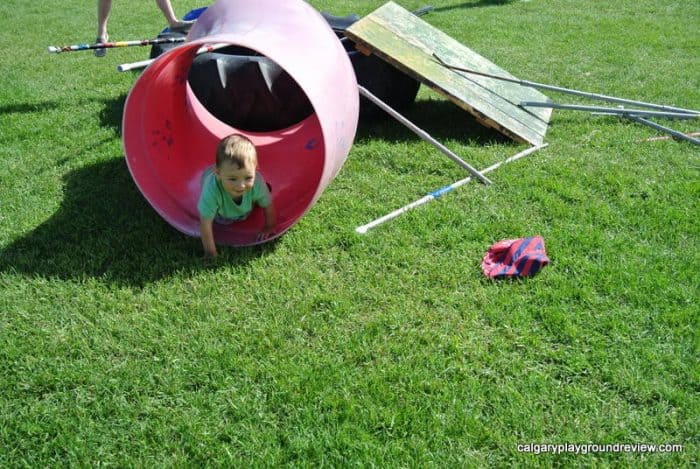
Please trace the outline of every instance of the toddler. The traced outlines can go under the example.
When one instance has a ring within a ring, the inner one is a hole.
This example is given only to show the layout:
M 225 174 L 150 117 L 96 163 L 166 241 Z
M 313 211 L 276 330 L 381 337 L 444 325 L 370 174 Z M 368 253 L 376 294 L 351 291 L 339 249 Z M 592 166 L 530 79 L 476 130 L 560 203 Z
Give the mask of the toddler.
M 276 215 L 269 191 L 263 177 L 257 171 L 257 152 L 252 142 L 243 135 L 233 134 L 219 142 L 216 153 L 216 164 L 205 171 L 202 177 L 202 189 L 198 204 L 200 219 L 200 230 L 205 256 L 216 257 L 217 253 L 213 232 L 213 223 L 228 224 L 245 219 L 256 204 L 263 209 L 265 221 L 260 236 L 267 237 L 272 233 L 276 220 Z

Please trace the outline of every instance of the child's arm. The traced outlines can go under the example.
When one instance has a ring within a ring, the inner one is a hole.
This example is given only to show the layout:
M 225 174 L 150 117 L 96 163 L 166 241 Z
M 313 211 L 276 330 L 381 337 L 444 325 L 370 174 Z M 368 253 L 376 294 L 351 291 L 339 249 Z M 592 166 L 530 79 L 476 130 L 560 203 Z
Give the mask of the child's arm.
M 268 234 L 272 232 L 276 224 L 276 212 L 273 203 L 270 203 L 268 206 L 263 208 L 265 220 L 265 223 L 262 232 Z
M 203 246 L 205 257 L 217 257 L 217 251 L 216 246 L 214 241 L 213 228 L 213 220 L 208 220 L 200 217 L 200 234 Z

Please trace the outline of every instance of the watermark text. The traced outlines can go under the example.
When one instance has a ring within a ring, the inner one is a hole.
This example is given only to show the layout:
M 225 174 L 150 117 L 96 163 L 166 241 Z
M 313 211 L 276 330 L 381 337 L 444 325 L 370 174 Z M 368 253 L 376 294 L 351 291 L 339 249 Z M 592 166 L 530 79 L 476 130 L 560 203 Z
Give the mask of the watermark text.
M 563 454 L 567 453 L 578 454 L 605 453 L 666 453 L 683 452 L 683 445 L 666 443 L 666 444 L 627 443 L 605 444 L 580 444 L 570 443 L 550 444 L 525 443 L 517 445 L 517 451 L 521 453 L 542 454 Z

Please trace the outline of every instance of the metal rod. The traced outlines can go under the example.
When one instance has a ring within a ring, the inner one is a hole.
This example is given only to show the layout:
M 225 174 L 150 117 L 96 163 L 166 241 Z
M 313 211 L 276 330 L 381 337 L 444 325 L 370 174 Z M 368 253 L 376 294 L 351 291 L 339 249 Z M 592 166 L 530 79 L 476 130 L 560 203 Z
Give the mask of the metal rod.
M 623 108 L 615 108 L 569 104 L 562 104 L 551 102 L 540 102 L 522 101 L 519 106 L 530 107 L 541 107 L 570 110 L 577 110 L 593 112 L 604 114 L 629 115 L 652 117 L 659 117 L 683 119 L 695 119 L 700 118 L 700 114 L 693 114 L 677 112 L 644 110 Z
M 435 8 L 432 6 L 427 5 L 411 12 L 415 15 L 419 17 L 424 15 L 430 12 Z
M 48 46 L 48 53 L 55 53 L 81 51 L 87 50 L 128 47 L 137 46 L 145 46 L 168 43 L 180 43 L 185 42 L 185 37 L 175 37 L 173 38 L 160 38 L 139 40 L 111 42 L 88 44 L 79 44 L 64 46 Z
M 537 88 L 567 93 L 579 96 L 611 102 L 625 104 L 630 104 L 655 109 L 693 114 L 700 114 L 699 110 L 692 110 L 675 107 L 625 99 L 616 97 L 564 88 L 556 86 L 512 78 L 489 74 L 490 73 L 480 72 L 448 64 L 435 54 L 432 55 L 444 66 L 451 69 L 477 75 L 518 84 L 522 86 Z
M 693 119 L 699 117 L 688 114 L 683 114 L 676 116 L 671 113 L 671 115 L 667 115 L 663 114 L 659 115 L 649 115 L 643 111 L 641 112 L 591 112 L 591 115 L 602 116 L 611 116 L 624 117 L 628 115 L 632 115 L 640 117 L 656 117 L 672 119 Z M 633 110 L 627 110 L 630 111 L 635 111 Z
M 436 190 L 417 200 L 369 223 L 356 228 L 356 233 L 365 234 L 368 230 L 393 219 L 412 209 L 436 199 L 449 192 L 471 181 L 473 177 L 468 177 L 454 183 Z M 504 164 L 515 161 L 548 146 L 546 143 L 539 146 L 532 147 L 493 165 L 481 171 L 482 174 L 492 171 Z
M 695 138 L 688 136 L 683 133 L 677 131 L 640 117 L 633 115 L 625 115 L 624 117 L 667 133 L 678 139 L 685 140 L 690 142 L 696 145 L 700 145 L 700 139 Z
M 361 95 L 364 96 L 412 131 L 422 139 L 434 146 L 477 178 L 485 185 L 491 184 L 490 180 L 481 174 L 474 168 L 432 137 L 425 131 L 421 129 L 370 92 L 362 86 L 358 84 L 358 88 Z

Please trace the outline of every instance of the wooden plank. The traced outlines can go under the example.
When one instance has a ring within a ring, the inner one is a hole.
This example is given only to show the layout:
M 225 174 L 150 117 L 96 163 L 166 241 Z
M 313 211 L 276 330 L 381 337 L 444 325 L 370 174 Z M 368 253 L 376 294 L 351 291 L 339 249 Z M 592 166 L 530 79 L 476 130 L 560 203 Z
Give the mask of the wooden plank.
M 413 48 L 399 37 L 394 35 L 388 35 L 382 30 L 374 30 L 365 35 L 371 40 L 377 37 L 384 44 L 391 46 L 392 56 L 386 56 L 375 50 L 376 54 L 391 64 L 440 93 L 476 117 L 482 124 L 495 129 L 516 140 L 528 142 L 539 145 L 546 130 L 546 123 L 534 117 L 521 108 L 515 107 L 510 103 L 504 102 L 503 98 L 483 86 L 479 86 L 426 56 L 418 56 L 413 52 Z M 421 73 L 414 72 L 416 68 L 420 68 Z
M 471 114 L 482 124 L 495 129 L 515 140 L 537 145 L 543 142 L 552 110 L 545 108 L 523 109 L 517 105 L 522 101 L 546 101 L 547 97 L 535 89 L 517 84 L 452 70 L 436 61 L 432 54 L 437 55 L 448 64 L 510 78 L 515 77 L 478 54 L 394 3 L 389 2 L 346 29 L 346 35 L 361 47 L 368 49 L 373 53 L 441 94 Z
M 376 16 L 375 20 L 388 30 L 393 32 L 418 48 L 423 50 L 432 60 L 432 53 L 436 54 L 448 63 L 456 65 L 460 67 L 514 79 L 515 77 L 449 36 L 392 2 L 389 2 L 372 14 Z M 523 96 L 531 96 L 533 101 L 547 98 L 535 89 L 462 72 L 459 72 L 464 76 L 481 85 L 495 90 L 510 102 L 516 104 L 523 100 Z M 533 113 L 544 121 L 548 121 L 549 114 L 543 113 Z

